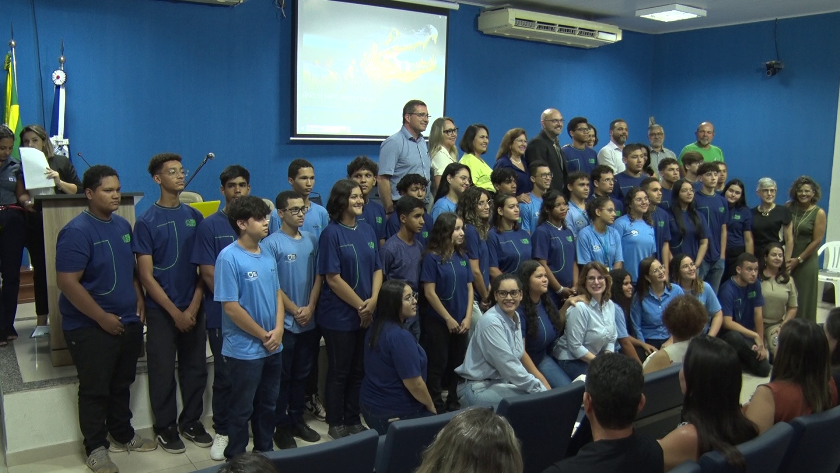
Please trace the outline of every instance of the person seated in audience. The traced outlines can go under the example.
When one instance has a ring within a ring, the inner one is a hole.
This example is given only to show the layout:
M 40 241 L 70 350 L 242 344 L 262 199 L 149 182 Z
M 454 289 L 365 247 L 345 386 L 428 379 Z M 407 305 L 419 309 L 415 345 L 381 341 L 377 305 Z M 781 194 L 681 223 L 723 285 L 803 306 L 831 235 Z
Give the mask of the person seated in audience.
M 729 206 L 729 220 L 727 224 L 727 237 L 726 252 L 721 255 L 725 257 L 724 280 L 735 275 L 735 268 L 737 256 L 744 252 L 755 254 L 752 229 L 752 211 L 747 205 L 745 194 L 746 187 L 741 179 L 734 179 L 724 185 L 722 192 Z M 725 171 L 720 171 L 718 180 L 719 184 L 725 175 Z M 725 170 L 723 163 L 717 163 L 719 170 Z
M 615 182 L 612 194 L 613 197 L 624 202 L 626 193 L 635 187 L 640 187 L 642 181 L 649 176 L 642 171 L 645 164 L 643 146 L 638 144 L 628 144 L 621 150 L 625 170 L 614 175 Z
M 695 191 L 690 182 L 681 178 L 674 185 L 673 191 L 674 195 L 669 210 L 669 222 L 671 235 L 670 248 L 671 253 L 684 253 L 692 257 L 698 270 L 704 261 L 709 245 L 710 234 L 707 222 L 697 210 L 695 200 Z
M 668 210 L 673 199 L 672 196 L 674 184 L 680 179 L 680 166 L 676 159 L 672 158 L 664 158 L 659 164 L 658 169 L 661 180 L 660 182 L 662 186 L 662 197 L 661 201 L 658 205 L 664 209 Z
M 720 452 L 730 464 L 741 470 L 745 469 L 745 460 L 735 446 L 757 437 L 758 433 L 757 426 L 743 414 L 739 401 L 742 384 L 741 364 L 734 349 L 722 340 L 701 335 L 690 342 L 679 374 L 681 390 L 684 394 L 682 417 L 686 421 L 659 441 L 664 453 L 664 466 L 667 471 L 686 461 L 697 461 L 700 456 L 712 450 Z
M 564 329 L 565 321 L 548 295 L 548 279 L 546 269 L 536 260 L 527 260 L 520 268 L 518 275 L 524 286 L 521 305 L 517 310 L 521 324 L 526 353 L 523 357 L 523 363 L 534 365 L 527 368 L 530 373 L 538 369 L 548 382 L 550 388 L 562 387 L 572 382 L 551 355 L 551 348 Z
M 490 192 L 480 187 L 472 186 L 463 194 L 456 211 L 464 223 L 465 243 L 465 248 L 473 278 L 474 297 L 473 302 L 473 318 L 471 322 L 470 337 L 482 313 L 490 307 L 489 289 L 490 285 L 489 268 L 489 250 L 487 244 L 487 239 L 490 228 L 489 224 L 491 199 Z
M 356 181 L 361 189 L 364 200 L 364 206 L 362 214 L 356 221 L 363 222 L 371 226 L 375 233 L 380 246 L 385 243 L 385 229 L 386 215 L 384 207 L 378 202 L 370 200 L 370 194 L 376 184 L 376 178 L 378 171 L 378 164 L 366 156 L 358 156 L 347 165 L 347 178 Z
M 525 130 L 521 128 L 513 128 L 504 135 L 497 153 L 496 160 L 493 167 L 494 171 L 504 168 L 512 169 L 515 172 L 516 196 L 523 196 L 519 202 L 527 202 L 527 195 L 532 189 L 533 184 L 530 179 L 529 168 L 529 162 L 525 158 L 525 152 L 528 145 L 527 135 Z
M 797 289 L 793 280 L 787 270 L 784 258 L 784 249 L 780 243 L 770 242 L 764 249 L 759 260 L 759 278 L 761 282 L 761 288 L 765 303 L 763 311 L 764 335 L 765 345 L 770 352 L 771 356 L 775 356 L 778 349 L 778 336 L 782 326 L 797 316 Z
M 606 197 L 598 197 L 587 203 L 586 211 L 591 224 L 580 231 L 577 238 L 577 264 L 584 265 L 593 261 L 599 262 L 610 269 L 622 268 L 624 260 L 621 242 L 621 234 L 612 226 L 615 220 L 615 208 L 613 202 Z
M 703 156 L 697 152 L 690 151 L 684 154 L 681 158 L 683 166 L 683 178 L 693 184 L 697 183 L 699 181 L 698 168 L 704 161 Z
M 487 151 L 489 140 L 489 130 L 484 124 L 470 124 L 465 132 L 459 144 L 460 149 L 466 153 L 460 158 L 459 162 L 469 167 L 473 185 L 481 187 L 489 191 L 493 192 L 493 187 L 490 178 L 492 171 L 490 167 L 482 157 Z
M 576 289 L 582 299 L 567 310 L 565 332 L 554 345 L 553 354 L 571 380 L 586 373 L 589 364 L 597 355 L 607 352 L 613 352 L 617 337 L 615 317 L 615 304 L 610 298 L 612 281 L 607 268 L 596 260 L 583 265 Z
M 840 350 L 838 350 L 838 340 L 840 340 L 840 308 L 835 308 L 830 310 L 824 324 L 824 330 L 828 341 L 830 352 L 830 362 L 835 384 L 840 380 Z
M 532 251 L 530 235 L 521 228 L 519 222 L 520 212 L 517 200 L 512 194 L 498 193 L 494 196 L 492 208 L 493 222 L 493 229 L 489 231 L 487 240 L 489 253 L 489 273 L 491 279 L 503 273 L 515 273 L 523 262 L 531 257 Z
M 403 280 L 391 279 L 384 282 L 379 292 L 376 313 L 372 326 L 366 333 L 364 355 L 365 374 L 360 393 L 360 404 L 366 423 L 381 435 L 386 435 L 390 421 L 430 416 L 437 412 L 426 384 L 427 374 L 427 355 L 404 325 L 407 319 L 415 316 L 417 308 L 417 293 Z
M 524 468 L 519 441 L 507 420 L 494 413 L 492 409 L 480 408 L 473 408 L 458 414 L 436 435 L 434 441 L 422 454 L 422 463 L 415 473 L 522 473 Z
M 668 281 L 665 268 L 654 256 L 643 259 L 639 266 L 640 277 L 636 284 L 636 293 L 631 310 L 631 318 L 633 326 L 639 340 L 660 349 L 670 336 L 669 331 L 663 322 L 663 312 L 674 299 L 684 293 L 681 287 Z
M 533 235 L 536 229 L 542 205 L 544 195 L 551 187 L 553 175 L 548 164 L 542 161 L 534 161 L 529 166 L 530 179 L 533 185 L 531 191 L 527 194 L 522 194 L 518 197 L 520 209 L 520 223 L 523 230 Z M 527 201 L 523 201 L 522 196 L 527 196 Z
M 708 320 L 705 307 L 695 298 L 686 294 L 676 297 L 671 301 L 662 313 L 662 322 L 671 335 L 672 343 L 662 347 L 662 349 L 646 359 L 643 365 L 645 374 L 664 369 L 676 363 L 682 363 L 685 353 L 692 338 L 700 335 Z
M 723 320 L 720 337 L 735 348 L 745 370 L 759 377 L 764 377 L 770 374 L 769 354 L 764 343 L 764 331 L 763 314 L 764 300 L 760 284 L 757 280 L 758 268 L 758 261 L 753 254 L 744 253 L 738 257 L 735 276 L 723 284 L 718 295 L 722 310 Z
M 418 174 L 409 174 L 401 178 L 397 186 L 398 191 L 401 197 L 408 196 L 418 199 L 425 202 L 426 192 L 428 181 L 426 178 Z M 386 223 L 386 241 L 399 232 L 401 225 L 399 215 L 396 211 L 391 214 Z M 432 228 L 433 220 L 427 213 L 424 217 L 424 223 L 421 231 L 415 235 L 415 239 L 424 247 Z
M 501 193 L 518 196 L 518 190 L 515 172 L 509 168 L 500 168 L 491 172 L 491 182 L 496 194 Z
M 641 187 L 646 193 L 649 200 L 649 208 L 647 212 L 650 216 L 654 232 L 655 245 L 657 257 L 667 269 L 670 263 L 672 255 L 670 249 L 670 243 L 671 237 L 669 216 L 667 210 L 660 206 L 663 196 L 663 189 L 659 180 L 654 177 L 648 177 L 642 181 Z
M 626 357 L 610 353 L 594 358 L 590 366 L 586 379 L 583 400 L 584 411 L 591 426 L 593 441 L 583 446 L 575 456 L 569 457 L 545 469 L 543 473 L 580 473 L 625 472 L 634 471 L 650 473 L 664 471 L 663 449 L 656 440 L 634 432 L 633 423 L 637 414 L 644 407 L 646 400 L 643 392 L 644 378 L 640 365 Z
M 610 271 L 613 284 L 611 288 L 611 299 L 616 305 L 615 311 L 617 342 L 616 350 L 640 363 L 656 351 L 655 347 L 642 341 L 637 338 L 630 317 L 634 291 L 634 287 L 628 272 L 624 268 Z
M 572 232 L 565 226 L 565 217 L 569 207 L 563 194 L 554 190 L 549 190 L 544 197 L 539 219 L 539 223 L 532 237 L 532 257 L 540 262 L 546 269 L 549 282 L 550 294 L 555 306 L 559 307 L 561 300 L 570 297 L 573 293 L 578 276 L 578 267 L 576 263 L 576 249 Z
M 235 457 L 221 467 L 217 473 L 279 473 L 270 460 L 261 453 L 253 451 L 243 453 Z
M 516 275 L 506 273 L 493 279 L 491 286 L 491 299 L 494 304 L 480 319 L 467 349 L 463 364 L 455 369 L 455 373 L 465 379 L 458 387 L 458 396 L 463 407 L 473 406 L 496 407 L 506 397 L 545 391 L 550 387 L 544 376 L 530 363 L 522 362 L 526 354 L 520 318 L 517 310 L 523 297 L 523 284 Z
M 623 256 L 625 260 L 624 266 L 631 275 L 631 279 L 635 282 L 639 280 L 639 263 L 646 258 L 657 255 L 656 237 L 650 210 L 651 206 L 647 193 L 639 187 L 635 187 L 626 192 L 625 207 L 627 211 L 624 215 L 616 219 L 613 228 L 619 233 Z
M 581 171 L 589 175 L 597 164 L 597 152 L 589 146 L 591 126 L 585 117 L 574 117 L 567 123 L 567 132 L 572 139 L 572 143 L 562 146 L 562 151 L 566 159 L 569 173 Z
M 699 279 L 697 275 L 697 268 L 692 258 L 684 253 L 679 253 L 672 259 L 669 273 L 672 282 L 680 286 L 686 294 L 694 296 L 703 304 L 706 310 L 707 320 L 702 334 L 716 337 L 721 329 L 723 318 L 720 302 L 708 283 Z
M 445 212 L 455 212 L 461 194 L 469 188 L 471 178 L 469 168 L 463 164 L 457 163 L 452 163 L 447 166 L 443 172 L 435 197 L 430 219 L 433 223 L 439 215 Z
M 452 118 L 443 116 L 434 120 L 428 138 L 428 145 L 431 164 L 431 172 L 433 183 L 431 191 L 436 192 L 438 187 L 444 170 L 449 164 L 457 162 L 458 158 L 456 141 L 457 141 L 458 130 Z
M 616 184 L 614 173 L 611 167 L 599 164 L 595 167 L 590 175 L 590 179 L 592 186 L 592 191 L 587 198 L 587 202 L 591 201 L 598 197 L 607 197 L 612 201 L 615 206 L 615 213 L 616 217 L 621 216 L 624 209 L 622 200 L 616 198 L 612 195 Z
M 568 197 L 563 197 L 568 199 L 568 210 L 565 217 L 565 225 L 571 232 L 576 239 L 581 230 L 591 223 L 587 214 L 586 206 L 590 193 L 590 177 L 582 172 L 571 172 L 566 179 L 566 188 Z
M 769 383 L 758 386 L 745 410 L 746 416 L 757 425 L 759 432 L 763 433 L 779 422 L 789 422 L 799 416 L 822 412 L 835 407 L 838 402 L 838 392 L 831 370 L 831 355 L 828 342 L 824 332 L 815 322 L 801 318 L 796 318 L 783 325 L 779 335 L 779 348 L 775 358 Z

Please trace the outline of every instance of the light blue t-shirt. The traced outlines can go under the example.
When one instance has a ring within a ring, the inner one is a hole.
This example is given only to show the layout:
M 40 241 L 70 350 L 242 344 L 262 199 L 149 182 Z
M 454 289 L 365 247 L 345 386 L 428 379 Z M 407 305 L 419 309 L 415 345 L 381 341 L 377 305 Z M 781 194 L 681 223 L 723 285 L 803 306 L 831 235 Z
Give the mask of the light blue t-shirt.
M 717 296 L 709 283 L 704 281 L 703 283 L 703 292 L 700 294 L 694 294 L 693 291 L 688 293 L 697 298 L 704 306 L 707 312 L 708 318 L 706 325 L 701 334 L 706 335 L 710 328 L 710 323 L 714 314 L 722 310 L 722 308 Z
M 221 303 L 237 301 L 256 323 L 266 331 L 275 330 L 277 310 L 277 292 L 280 288 L 277 273 L 277 265 L 272 256 L 261 247 L 259 253 L 249 253 L 237 241 L 222 250 L 217 259 L 214 274 L 215 300 Z M 274 352 L 269 352 L 263 345 L 263 341 L 239 328 L 225 312 L 222 318 L 223 345 L 222 352 L 224 356 L 242 360 L 253 360 L 270 356 L 282 350 L 282 345 Z
M 600 234 L 590 225 L 581 230 L 576 241 L 577 243 L 577 261 L 579 265 L 584 265 L 592 261 L 597 261 L 605 265 L 608 269 L 612 269 L 617 262 L 624 262 L 623 253 L 621 243 L 621 237 L 618 231 L 610 226 L 606 226 L 606 234 Z
M 656 244 L 654 228 L 642 219 L 631 220 L 629 214 L 625 215 L 615 220 L 613 227 L 621 236 L 621 243 L 624 260 L 624 267 L 631 276 L 631 280 L 635 283 L 638 279 L 639 264 L 645 258 L 652 256 L 656 253 Z
M 456 212 L 457 204 L 448 198 L 448 196 L 444 196 L 435 202 L 431 213 L 431 217 L 432 221 L 436 220 L 440 214 L 447 212 Z
M 522 230 L 524 230 L 530 234 L 533 234 L 537 227 L 539 219 L 539 214 L 543 203 L 543 199 L 534 195 L 533 193 L 529 193 L 531 201 L 530 203 L 519 203 L 520 211 L 520 225 Z
M 277 271 L 280 287 L 291 301 L 298 307 L 308 306 L 315 276 L 318 243 L 316 237 L 309 232 L 301 231 L 300 238 L 294 239 L 282 231 L 271 234 L 262 241 L 261 246 L 266 252 L 274 257 L 277 265 Z M 284 329 L 294 333 L 301 333 L 314 329 L 316 325 L 314 318 L 306 325 L 302 326 L 297 322 L 292 314 L 286 310 L 284 324 Z
M 310 208 L 305 214 L 303 226 L 299 229 L 313 234 L 318 239 L 321 233 L 326 227 L 329 222 L 329 215 L 326 209 L 322 206 L 310 201 Z M 282 222 L 276 209 L 270 212 L 269 227 L 269 233 L 272 234 L 280 230 Z
M 580 231 L 591 223 L 587 215 L 585 208 L 578 207 L 575 203 L 570 201 L 568 207 L 568 211 L 565 220 L 566 227 L 570 230 L 575 238 L 577 238 Z

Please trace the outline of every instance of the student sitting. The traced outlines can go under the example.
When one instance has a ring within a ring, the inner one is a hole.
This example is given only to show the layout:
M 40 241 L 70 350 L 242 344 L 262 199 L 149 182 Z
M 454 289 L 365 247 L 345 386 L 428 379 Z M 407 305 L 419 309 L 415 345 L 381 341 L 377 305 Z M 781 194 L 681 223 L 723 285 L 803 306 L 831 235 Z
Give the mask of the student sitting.
M 664 369 L 676 363 L 682 363 L 685 353 L 692 338 L 700 335 L 707 322 L 706 310 L 697 299 L 689 295 L 681 295 L 676 297 L 670 302 L 662 313 L 662 322 L 671 335 L 672 343 L 662 347 L 662 349 L 646 359 L 643 365 L 645 374 Z
M 611 289 L 611 300 L 616 304 L 615 314 L 617 338 L 616 351 L 636 360 L 639 364 L 656 351 L 655 347 L 642 341 L 637 338 L 630 316 L 633 302 L 634 288 L 630 275 L 624 268 L 609 271 L 613 282 Z
M 457 163 L 452 163 L 447 166 L 442 174 L 440 183 L 435 196 L 434 203 L 431 214 L 431 219 L 432 223 L 436 220 L 439 215 L 445 212 L 455 212 L 460 197 L 471 185 L 470 169 L 465 165 Z
M 678 285 L 683 289 L 684 293 L 694 296 L 704 305 L 708 319 L 702 333 L 713 337 L 717 336 L 722 326 L 723 318 L 720 303 L 717 296 L 713 291 L 709 283 L 703 281 L 697 277 L 697 270 L 693 258 L 683 253 L 677 253 L 671 261 L 669 274 L 673 283 Z
M 409 174 L 401 178 L 396 188 L 401 196 L 409 196 L 425 202 L 426 192 L 428 181 L 426 178 L 418 174 Z M 395 210 L 386 221 L 386 240 L 396 234 L 400 229 L 400 221 L 399 216 Z M 433 220 L 427 214 L 424 218 L 423 228 L 419 233 L 415 235 L 415 239 L 424 247 L 432 228 Z
M 370 194 L 376 184 L 376 177 L 378 173 L 378 164 L 366 156 L 358 156 L 347 165 L 347 177 L 357 182 L 364 198 L 364 206 L 362 214 L 356 221 L 363 222 L 371 226 L 375 233 L 380 246 L 385 243 L 385 229 L 386 215 L 384 207 L 378 202 L 370 200 Z
M 641 261 L 639 268 L 640 277 L 636 285 L 636 294 L 631 311 L 631 318 L 637 337 L 642 341 L 650 344 L 659 350 L 670 335 L 663 322 L 663 311 L 674 298 L 683 294 L 682 288 L 669 282 L 664 266 L 654 257 L 648 257 Z

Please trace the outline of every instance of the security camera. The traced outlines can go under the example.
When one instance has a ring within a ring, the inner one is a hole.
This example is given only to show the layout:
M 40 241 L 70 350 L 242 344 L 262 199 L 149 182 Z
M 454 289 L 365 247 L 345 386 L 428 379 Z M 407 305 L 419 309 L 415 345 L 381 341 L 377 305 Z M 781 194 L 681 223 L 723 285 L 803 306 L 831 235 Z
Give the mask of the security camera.
M 775 76 L 778 72 L 784 69 L 784 65 L 781 61 L 777 61 L 773 60 L 775 61 L 770 61 L 765 63 L 766 71 L 766 75 L 769 77 Z

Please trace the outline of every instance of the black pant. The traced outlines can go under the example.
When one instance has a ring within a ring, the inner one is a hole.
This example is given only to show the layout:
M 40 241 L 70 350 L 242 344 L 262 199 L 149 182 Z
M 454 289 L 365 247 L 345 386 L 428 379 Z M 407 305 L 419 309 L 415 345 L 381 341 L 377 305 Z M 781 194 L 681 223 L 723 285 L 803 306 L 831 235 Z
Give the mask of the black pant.
M 321 328 L 325 340 L 328 359 L 328 366 L 325 397 L 326 421 L 330 426 L 345 425 L 356 425 L 361 423 L 359 399 L 361 386 L 364 376 L 364 368 L 363 357 L 365 329 L 360 329 L 349 332 L 328 330 Z
M 319 374 L 320 356 L 320 342 L 322 334 L 321 333 L 320 328 L 316 327 L 313 331 L 317 332 L 318 344 L 315 350 L 314 361 L 307 379 L 306 390 L 306 396 L 308 397 L 318 395 Z
M 14 333 L 14 323 L 16 315 L 18 296 L 20 284 L 20 273 L 24 243 L 26 238 L 23 211 L 15 208 L 8 208 L 0 211 L 0 274 L 2 274 L 2 288 L 0 288 L 0 337 L 5 340 L 6 332 Z
M 35 303 L 36 315 L 45 315 L 49 314 L 46 268 L 45 245 L 44 238 L 43 215 L 39 212 L 33 213 L 28 211 L 25 215 L 26 237 L 25 247 L 27 248 L 31 265 L 33 270 Z
M 428 360 L 428 367 L 427 386 L 438 413 L 446 412 L 442 398 L 442 391 L 445 386 L 448 392 L 447 403 L 451 406 L 458 404 L 457 385 L 460 378 L 454 373 L 454 369 L 463 363 L 468 345 L 468 334 L 452 334 L 440 320 L 433 320 L 434 315 L 423 318 L 423 329 L 421 335 L 421 344 L 426 352 Z
M 307 382 L 313 364 L 320 345 L 320 335 L 315 329 L 300 333 L 294 333 L 288 330 L 284 331 L 283 339 L 282 364 L 282 375 L 276 407 L 276 422 L 278 426 L 289 426 L 303 422 L 303 414 L 305 410 L 305 399 Z
M 147 352 L 150 402 L 155 419 L 154 432 L 158 433 L 175 424 L 177 414 L 175 368 L 177 354 L 178 366 L 178 379 L 180 386 L 183 406 L 181 414 L 177 419 L 179 426 L 183 429 L 200 420 L 203 410 L 203 395 L 207 382 L 205 316 L 203 310 L 199 311 L 195 325 L 189 332 L 183 333 L 176 328 L 174 321 L 168 313 L 159 309 L 146 308 L 147 328 Z
M 84 444 L 87 456 L 98 447 L 110 447 L 107 437 L 108 432 L 117 442 L 126 443 L 132 440 L 135 432 L 131 424 L 132 413 L 130 409 L 130 387 L 135 379 L 137 360 L 142 349 L 142 324 L 137 323 L 126 325 L 124 335 L 110 335 L 98 326 L 65 331 L 64 334 L 68 349 L 77 368 L 79 381 L 78 401 L 80 429 L 84 438 Z
M 756 358 L 756 352 L 751 349 L 755 342 L 734 331 L 730 330 L 718 335 L 720 338 L 735 348 L 743 369 L 752 374 L 761 377 L 765 377 L 770 374 L 771 368 L 768 357 L 760 361 Z
M 722 281 L 725 281 L 736 275 L 736 268 L 738 256 L 746 251 L 746 246 L 727 246 L 725 257 L 725 267 Z M 760 255 L 756 252 L 756 256 Z
M 229 410 L 232 387 L 227 359 L 222 355 L 223 337 L 221 328 L 207 329 L 208 338 L 211 351 L 214 357 L 214 379 L 212 389 L 213 428 L 216 434 L 228 436 L 228 410 Z

